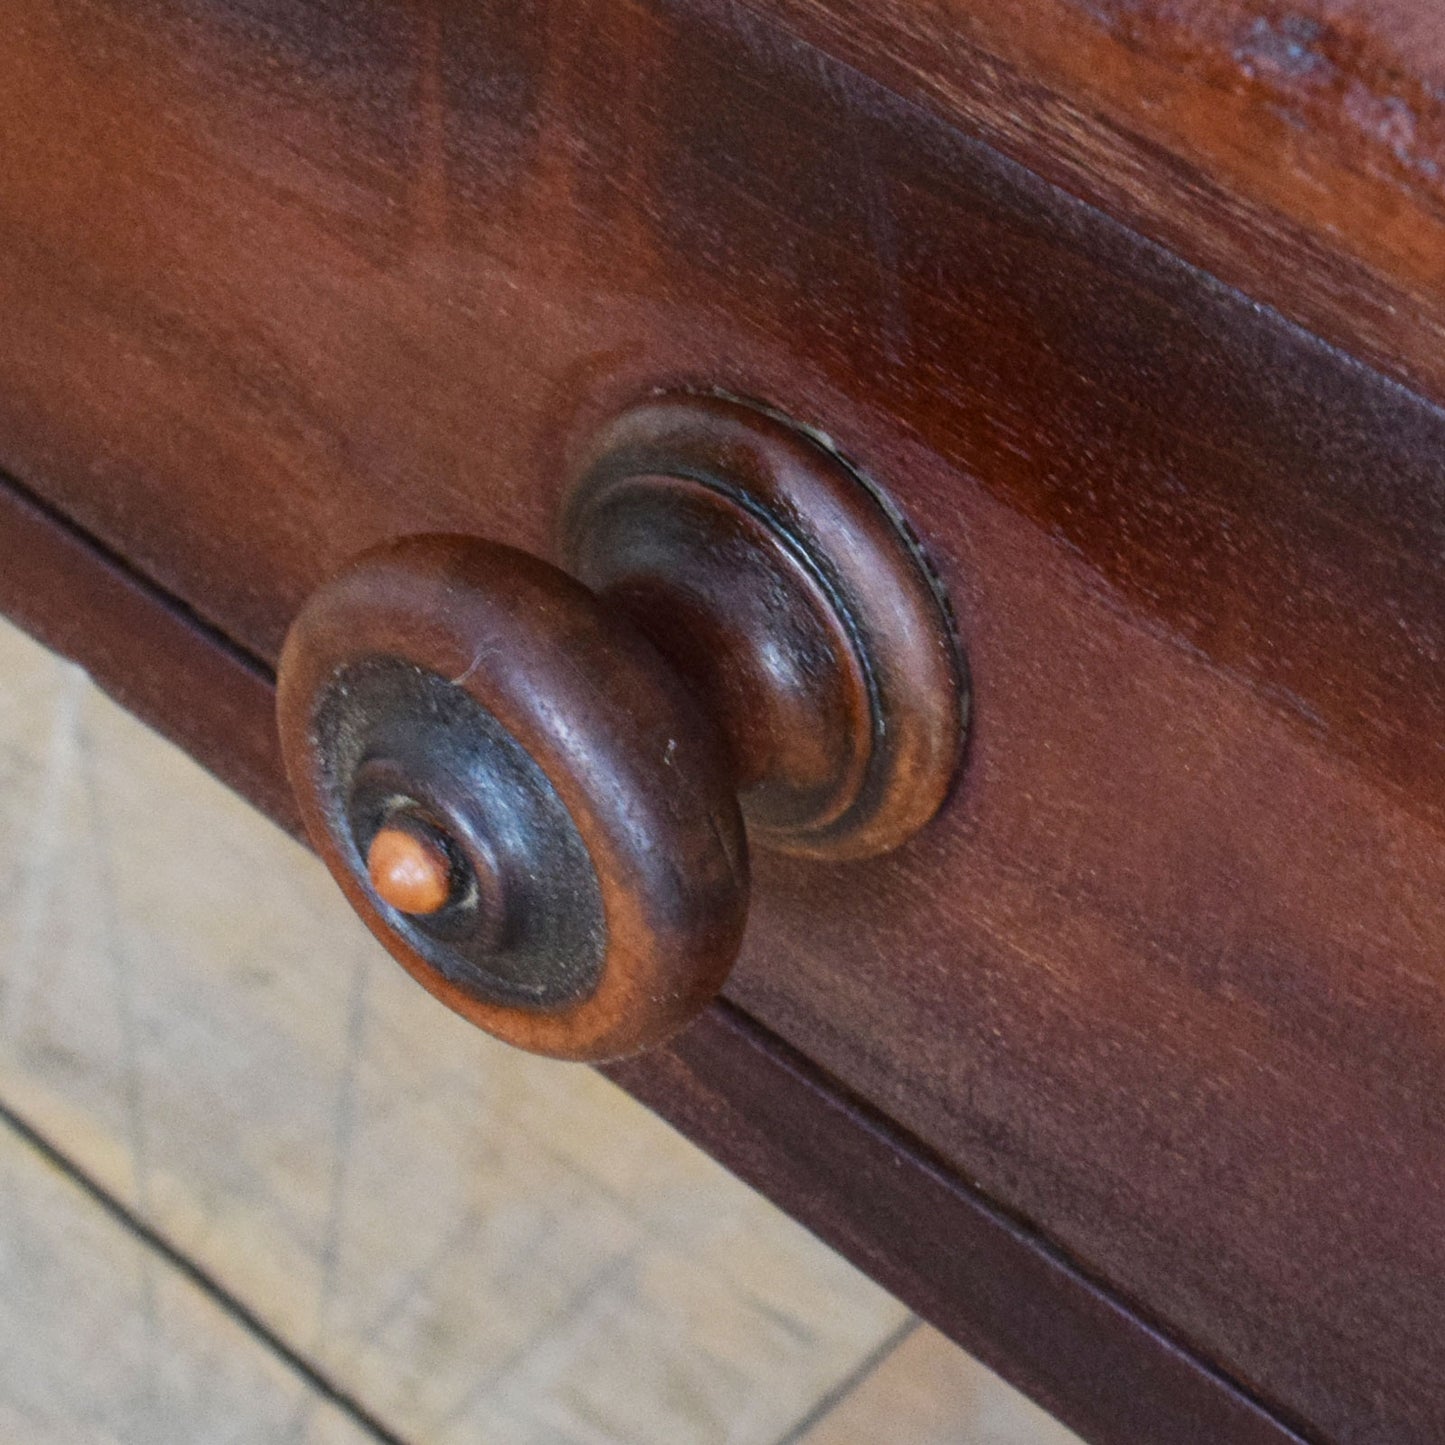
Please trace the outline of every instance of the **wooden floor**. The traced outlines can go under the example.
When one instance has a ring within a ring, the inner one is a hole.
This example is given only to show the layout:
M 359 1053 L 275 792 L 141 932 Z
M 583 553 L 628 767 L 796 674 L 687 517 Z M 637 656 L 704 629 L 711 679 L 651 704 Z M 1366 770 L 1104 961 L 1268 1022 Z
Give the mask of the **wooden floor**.
M 409 1441 L 409 1445 L 751 1442 L 1061 1445 L 1073 1438 L 907 1314 L 901 1306 L 590 1070 L 531 1059 L 491 1042 L 433 1004 L 363 934 L 312 857 L 93 690 L 81 674 L 0 626 L 0 1439 L 11 1445 Z

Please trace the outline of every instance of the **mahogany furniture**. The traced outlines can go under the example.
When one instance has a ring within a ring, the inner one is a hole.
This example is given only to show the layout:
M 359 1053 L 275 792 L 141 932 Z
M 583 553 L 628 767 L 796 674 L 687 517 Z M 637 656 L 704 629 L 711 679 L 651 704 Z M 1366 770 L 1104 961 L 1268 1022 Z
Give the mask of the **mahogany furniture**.
M 1424 0 L 1322 0 L 1306 8 L 1151 0 L 591 0 L 545 6 L 491 0 L 15 0 L 0 58 L 0 466 L 0 605 L 290 828 L 298 827 L 273 722 L 273 668 L 304 604 L 357 555 L 423 533 L 478 538 L 552 561 L 575 458 L 621 416 L 665 392 L 754 398 L 878 484 L 921 543 L 966 655 L 972 696 L 963 766 L 940 815 L 889 853 L 827 863 L 756 848 L 742 948 L 720 999 L 672 1043 L 610 1067 L 614 1076 L 1092 1441 L 1431 1443 L 1445 1437 L 1445 565 L 1441 320 L 1445 310 L 1445 26 Z M 651 652 L 637 684 L 672 694 Z

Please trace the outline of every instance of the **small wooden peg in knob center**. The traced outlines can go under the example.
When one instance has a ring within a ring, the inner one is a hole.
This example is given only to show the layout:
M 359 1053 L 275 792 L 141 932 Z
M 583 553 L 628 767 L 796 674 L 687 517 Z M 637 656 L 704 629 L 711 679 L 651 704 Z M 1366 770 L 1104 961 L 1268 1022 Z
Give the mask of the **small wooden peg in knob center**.
M 450 860 L 441 846 L 412 830 L 395 826 L 385 826 L 376 833 L 368 850 L 367 867 L 372 888 L 383 901 L 401 913 L 418 916 L 434 914 L 444 907 L 452 895 L 452 873 Z

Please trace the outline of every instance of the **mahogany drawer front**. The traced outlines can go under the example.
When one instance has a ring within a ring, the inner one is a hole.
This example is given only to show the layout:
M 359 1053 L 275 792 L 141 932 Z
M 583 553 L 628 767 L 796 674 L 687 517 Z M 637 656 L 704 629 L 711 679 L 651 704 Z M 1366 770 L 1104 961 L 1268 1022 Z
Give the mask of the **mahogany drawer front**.
M 1324 1440 L 1437 1441 L 1445 1431 L 1445 1110 L 1445 667 L 1445 420 L 1433 408 L 767 23 L 713 0 L 602 0 L 587 8 L 465 4 L 20 0 L 21 20 L 0 56 L 0 466 L 242 648 L 270 663 L 299 604 L 336 565 L 377 540 L 427 530 L 473 531 L 546 553 L 568 447 L 652 387 L 700 384 L 761 398 L 820 430 L 886 486 L 921 536 L 957 610 L 976 693 L 969 755 L 944 816 L 894 856 L 832 869 L 765 855 L 730 1001 L 1287 1421 Z

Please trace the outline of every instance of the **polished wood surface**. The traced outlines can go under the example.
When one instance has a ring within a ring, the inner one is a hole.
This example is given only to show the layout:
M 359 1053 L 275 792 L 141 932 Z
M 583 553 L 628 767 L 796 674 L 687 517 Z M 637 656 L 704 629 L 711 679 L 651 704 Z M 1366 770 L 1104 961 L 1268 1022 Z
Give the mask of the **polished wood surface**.
M 0 357 L 0 459 L 30 486 L 249 651 L 270 659 L 301 600 L 344 558 L 398 533 L 444 527 L 546 548 L 563 456 L 603 418 L 655 386 L 690 382 L 762 397 L 818 428 L 888 484 L 929 546 L 957 608 L 977 691 L 965 784 L 935 828 L 891 858 L 824 872 L 778 858 L 760 863 L 755 918 L 728 996 L 1053 1245 L 1316 1438 L 1427 1442 L 1445 1433 L 1445 1359 L 1435 1306 L 1445 1281 L 1441 1190 L 1445 907 L 1445 580 L 1445 422 L 1432 406 L 1001 159 L 950 123 L 799 42 L 759 9 L 605 0 L 587 13 L 372 0 L 344 8 L 26 3 L 0 67 L 8 148 L 0 165 L 0 304 L 12 342 Z M 1312 324 L 1407 375 L 1424 350 L 1370 337 L 1356 313 L 1412 318 L 1307 245 L 1308 219 L 1240 246 L 1254 270 L 1217 267 Z M 1191 195 L 1166 157 L 1146 172 Z
M 1329 340 L 1442 400 L 1445 396 L 1445 24 L 1435 0 L 1327 0 L 1266 5 L 1250 0 L 894 0 L 743 0 L 743 5 L 1000 148 L 1011 157 Z

